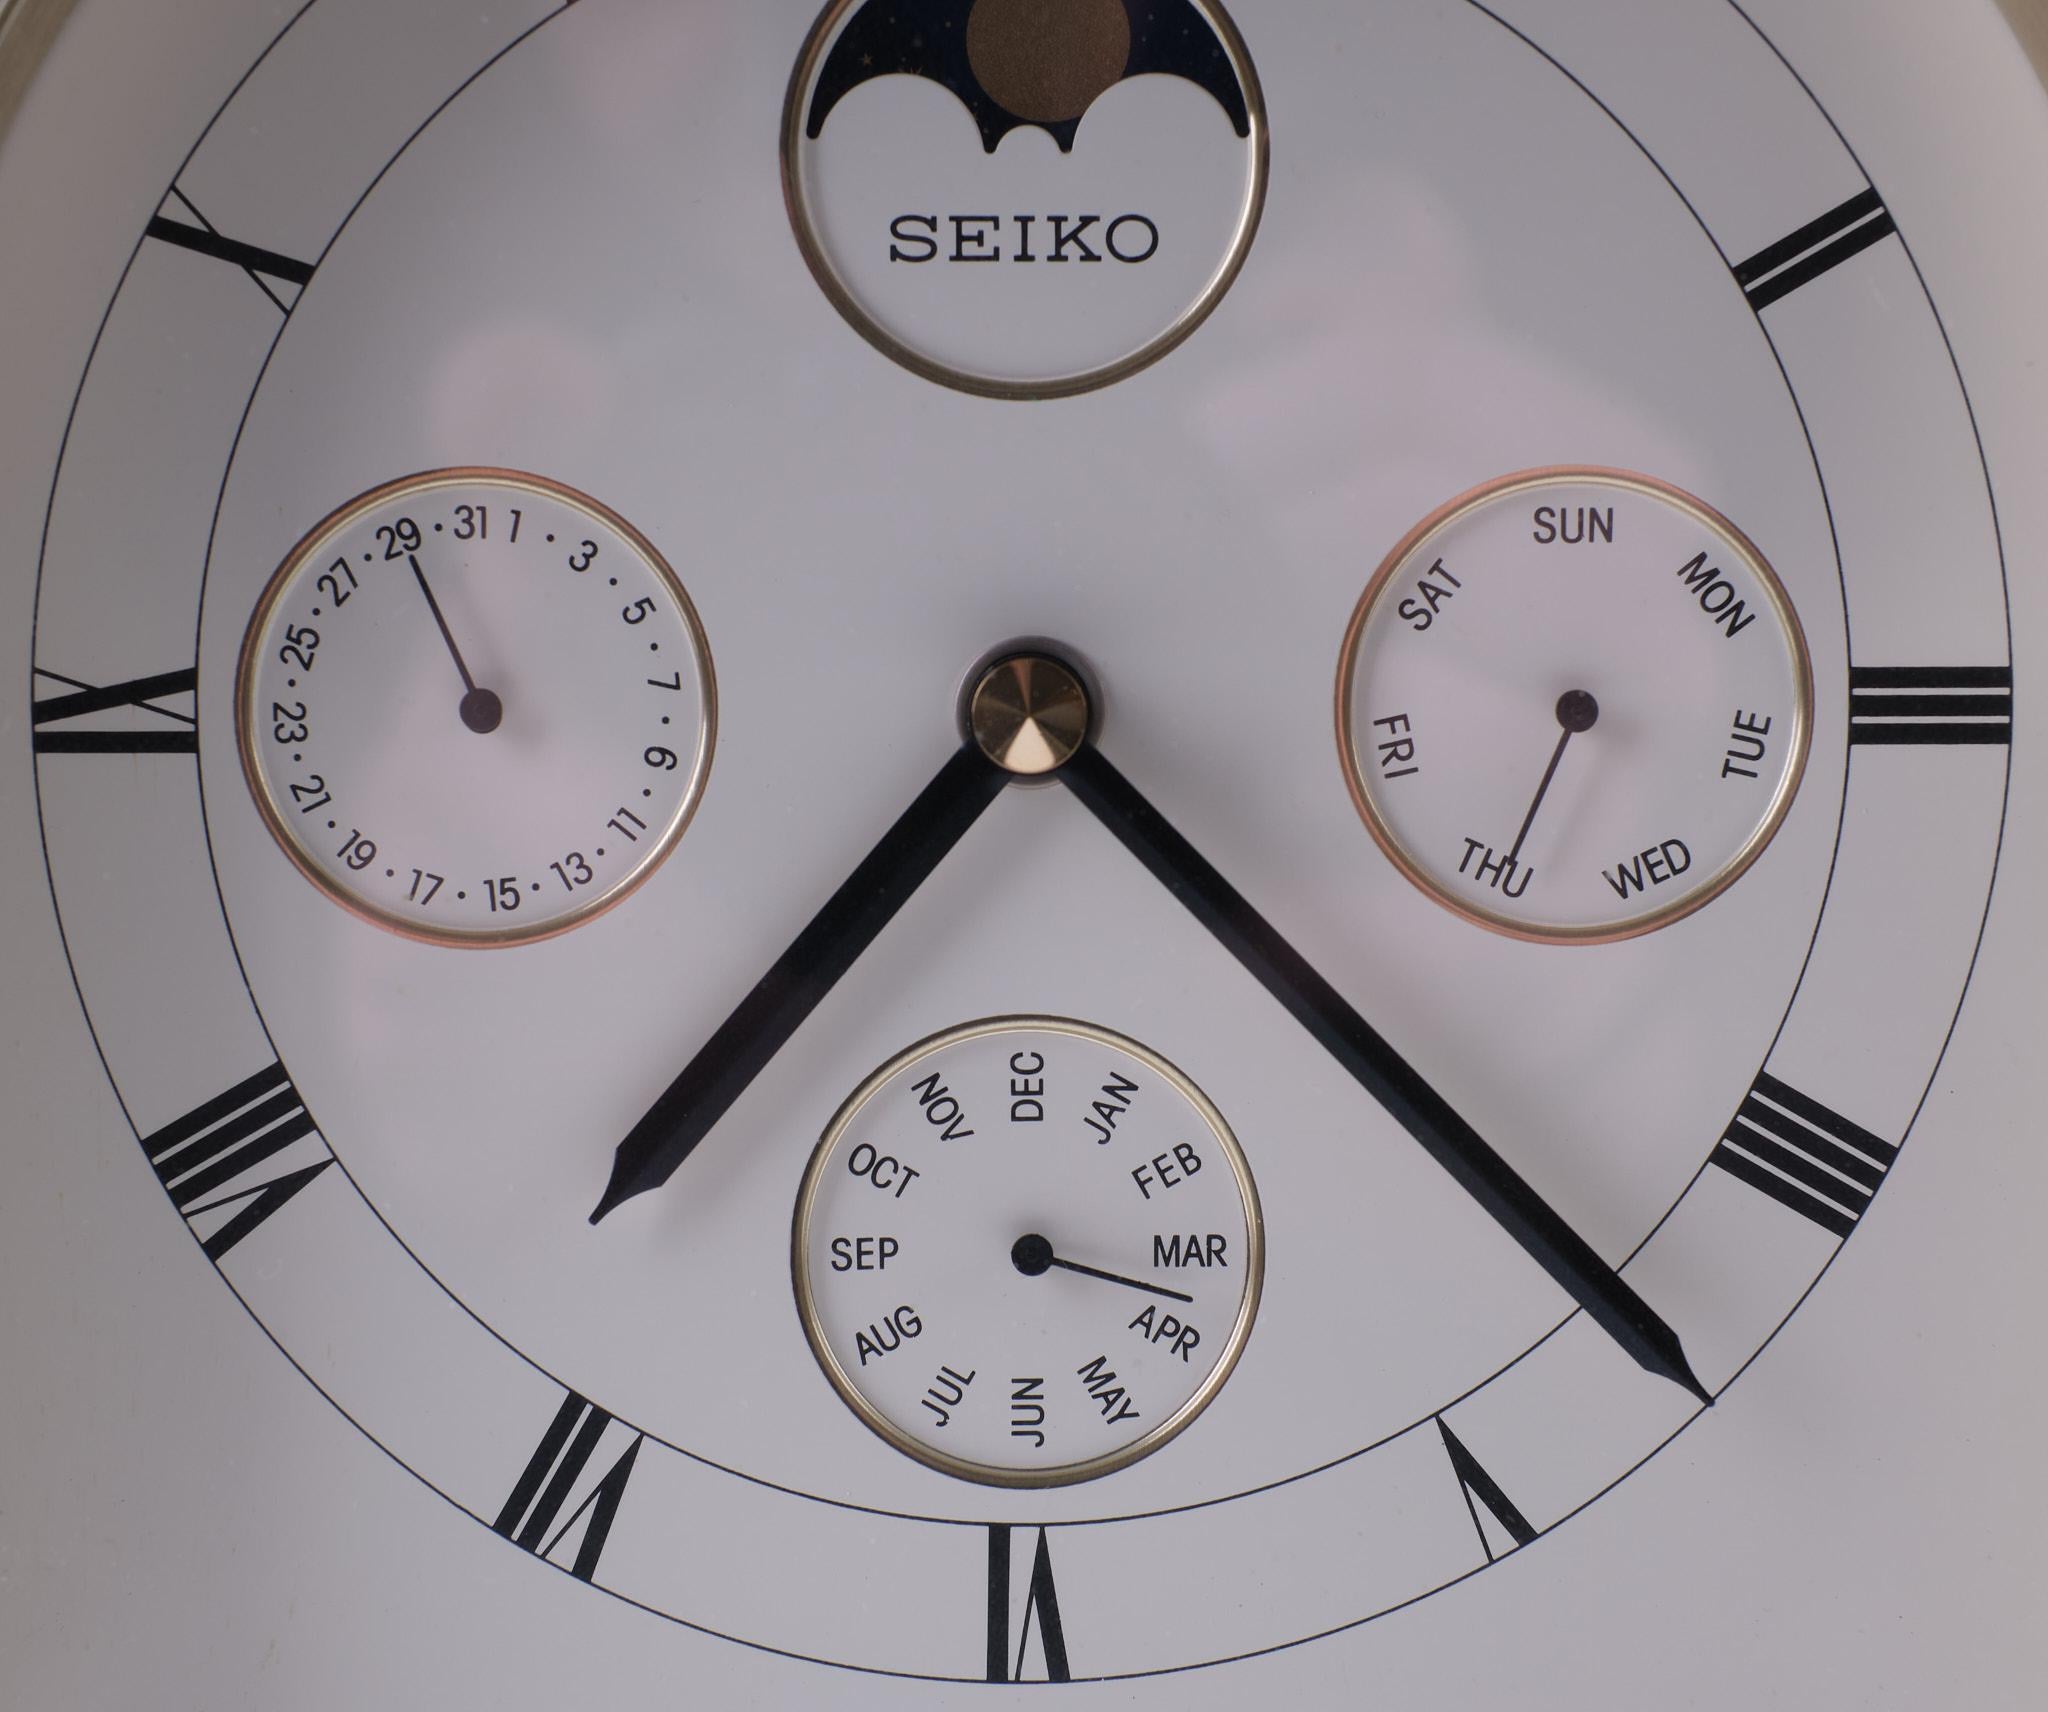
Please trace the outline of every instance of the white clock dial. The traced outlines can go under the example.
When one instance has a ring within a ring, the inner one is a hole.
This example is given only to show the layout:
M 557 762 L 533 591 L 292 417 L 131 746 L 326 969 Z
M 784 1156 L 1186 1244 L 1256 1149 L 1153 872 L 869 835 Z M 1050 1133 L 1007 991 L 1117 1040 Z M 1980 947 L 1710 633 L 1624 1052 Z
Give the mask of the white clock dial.
M 1348 781 L 1374 837 L 1405 874 L 1454 911 L 1507 932 L 1563 942 L 1615 939 L 1665 926 L 1714 899 L 1755 861 L 1786 817 L 1804 770 L 1812 728 L 1812 675 L 1804 633 L 1781 583 L 1752 543 L 1700 502 L 1642 476 L 1563 470 L 1506 478 L 1454 502 L 1424 522 L 1387 557 L 1361 601 L 1339 667 L 1339 737 Z
M 242 651 L 236 706 L 244 770 L 263 817 L 284 851 L 326 894 L 366 919 L 406 935 L 450 945 L 510 945 L 552 936 L 619 902 L 673 850 L 703 792 L 715 733 L 715 688 L 709 651 L 687 592 L 651 544 L 589 497 L 534 477 L 480 470 L 429 473 L 374 490 L 325 520 L 286 558 L 259 602 Z
M 1054 1486 L 1106 1475 L 1157 1449 L 1188 1426 L 1230 1375 L 1252 1326 L 1264 1267 L 1263 1229 L 1249 1167 L 1222 1115 L 1177 1069 L 1136 1043 L 1081 1023 L 1013 1017 L 951 1030 L 888 1063 L 846 1102 L 815 1151 L 798 1198 L 793 1260 L 799 1313 L 826 1376 L 858 1415 L 898 1448 L 944 1472 L 995 1485 Z
M 1922 1119 L 1982 1079 L 1995 1120 L 2032 1108 L 1992 1029 L 2039 1012 L 1973 986 L 1996 874 L 2025 874 L 2026 681 L 2040 526 L 1987 476 L 2033 465 L 2019 347 L 1969 319 L 1982 257 L 2032 241 L 1941 136 L 1871 155 L 1892 110 L 1876 63 L 1940 35 L 1896 0 L 1810 0 L 1188 0 L 407 0 L 181 0 L 176 19 L 80 0 L 0 159 L 10 456 L 0 460 L 1 804 L 13 1149 L 0 1254 L 31 1254 L 0 1412 L 30 1474 L 5 1487 L 29 1701 L 139 1705 L 171 1678 L 68 1653 L 45 1576 L 123 1574 L 57 1548 L 44 1462 L 103 1533 L 102 1464 L 179 1487 L 220 1453 L 132 1432 L 162 1402 L 199 1413 L 236 1340 L 289 1358 L 260 1413 L 267 1570 L 368 1492 L 388 1556 L 436 1565 L 451 1614 L 515 1588 L 520 1646 L 608 1629 L 605 1692 L 491 1683 L 506 1706 L 692 1689 L 715 1703 L 963 1703 L 993 1683 L 1106 1681 L 1096 1697 L 1330 1703 L 1401 1656 L 1541 1652 L 1543 1590 L 1628 1649 L 1634 1570 L 1807 1495 L 1834 1442 L 1825 1415 L 1926 1282 L 2003 1264 L 1943 1197 L 2031 1167 L 1999 1128 Z M 309 1707 L 411 1702 L 381 1651 L 283 1697 Z M 98 1455 L 35 1412 L 86 1381 L 124 1386 Z M 222 1557 L 194 1556 L 172 1649 L 236 1610 Z M 1866 1333 L 1792 1399 L 1768 1385 L 1799 1341 Z M 145 1355 L 42 1340 L 152 1317 Z M 1663 1704 L 1650 1648 L 1631 1692 L 1527 1704 Z M 2000 64 L 1970 1 L 1963 66 Z M 1428 1705 L 1435 1677 L 1409 1663 L 1385 1692 Z M 1706 1614 L 1746 1633 L 1743 1597 L 1716 1586 Z M 255 1663 L 209 1705 L 267 1690 Z

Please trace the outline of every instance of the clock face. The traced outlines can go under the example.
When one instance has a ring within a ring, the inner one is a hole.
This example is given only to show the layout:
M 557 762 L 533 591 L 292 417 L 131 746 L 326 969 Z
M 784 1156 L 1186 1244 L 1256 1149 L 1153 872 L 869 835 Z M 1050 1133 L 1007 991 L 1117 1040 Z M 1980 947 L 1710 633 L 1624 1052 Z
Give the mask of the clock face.
M 1062 0 L 521 0 L 491 8 L 310 3 L 255 40 L 161 167 L 78 365 L 23 601 L 34 622 L 15 726 L 46 869 L 7 906 L 54 922 L 142 1181 L 307 1383 L 416 1482 L 549 1574 L 545 1595 L 708 1637 L 733 1672 L 766 1653 L 873 1705 L 905 1678 L 977 1684 L 1157 1678 L 1316 1651 L 1337 1662 L 1421 1601 L 1452 1615 L 1567 1521 L 1742 1407 L 1744 1375 L 1881 1205 L 1942 1064 L 1985 936 L 2012 785 L 2016 681 L 2005 539 L 1973 390 L 1897 211 L 1800 55 L 1730 0 L 1661 5 L 1625 29 L 1600 5 L 1511 0 Z

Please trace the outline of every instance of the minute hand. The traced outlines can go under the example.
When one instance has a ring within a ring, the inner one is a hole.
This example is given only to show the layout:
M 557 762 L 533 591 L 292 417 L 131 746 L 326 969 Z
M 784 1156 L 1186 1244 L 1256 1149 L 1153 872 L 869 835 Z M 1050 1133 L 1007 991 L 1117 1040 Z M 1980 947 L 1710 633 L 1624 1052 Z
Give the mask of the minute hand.
M 1680 1385 L 1707 1404 L 1714 1400 L 1690 1368 L 1677 1335 L 1633 1290 L 1164 818 L 1145 797 L 1090 744 L 1057 775 L 1076 796 L 1543 1269 L 1642 1367 Z

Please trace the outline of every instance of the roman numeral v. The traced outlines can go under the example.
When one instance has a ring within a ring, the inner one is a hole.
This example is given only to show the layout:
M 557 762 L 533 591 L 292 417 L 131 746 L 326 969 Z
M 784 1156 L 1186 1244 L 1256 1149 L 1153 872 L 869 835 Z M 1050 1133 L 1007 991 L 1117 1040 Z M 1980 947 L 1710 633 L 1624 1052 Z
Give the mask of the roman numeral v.
M 289 315 L 298 295 L 314 276 L 315 265 L 225 235 L 205 217 L 183 192 L 175 186 L 157 215 L 147 224 L 146 237 L 228 264 L 244 273 L 282 314 Z M 289 302 L 280 292 L 279 286 L 292 294 Z

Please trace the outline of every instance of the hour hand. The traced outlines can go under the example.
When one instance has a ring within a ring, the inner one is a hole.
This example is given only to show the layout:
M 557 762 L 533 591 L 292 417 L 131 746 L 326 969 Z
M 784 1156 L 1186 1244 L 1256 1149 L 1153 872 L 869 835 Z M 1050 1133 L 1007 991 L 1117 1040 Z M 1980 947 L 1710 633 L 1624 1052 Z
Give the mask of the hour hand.
M 1086 744 L 1058 775 L 1074 794 L 1469 1194 L 1643 1368 L 1677 1383 L 1707 1404 L 1714 1400 L 1690 1367 L 1676 1333 L 1298 953 L 1096 748 Z
M 663 1185 L 995 799 L 1011 776 L 970 743 L 953 756 L 618 1146 L 608 1188 L 590 1219 L 594 1225 L 627 1200 Z

